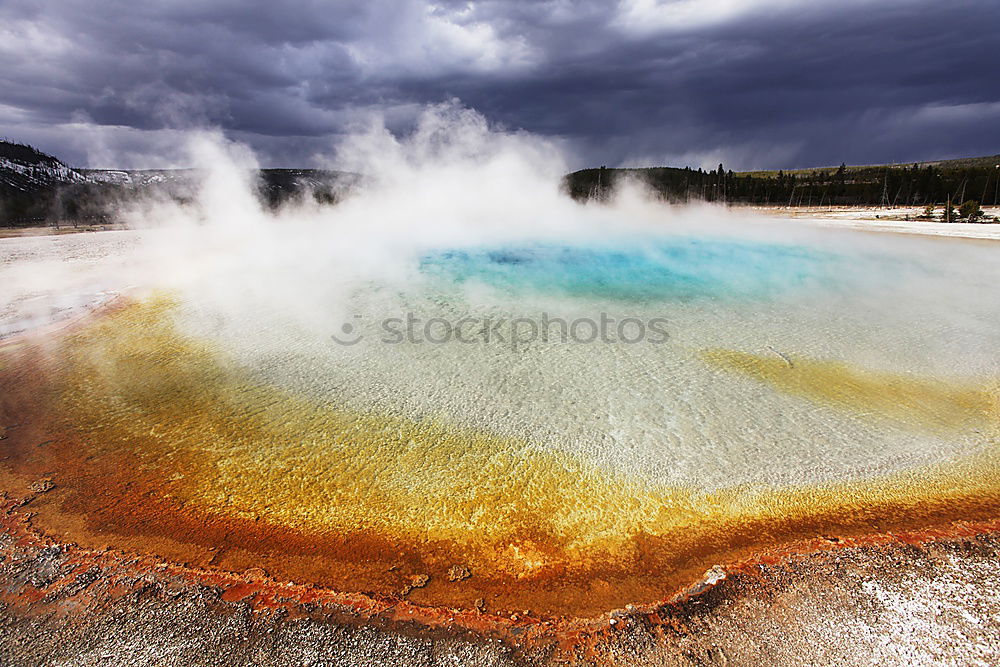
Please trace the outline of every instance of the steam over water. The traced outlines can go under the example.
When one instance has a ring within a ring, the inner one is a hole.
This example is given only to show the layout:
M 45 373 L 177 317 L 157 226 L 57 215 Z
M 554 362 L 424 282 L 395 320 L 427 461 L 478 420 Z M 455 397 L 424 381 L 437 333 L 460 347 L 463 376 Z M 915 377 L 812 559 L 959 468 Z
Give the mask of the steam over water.
M 678 536 L 834 511 L 872 513 L 921 489 L 935 502 L 947 502 L 949 492 L 995 499 L 1000 365 L 1000 267 L 992 245 L 848 232 L 768 220 L 714 207 L 671 208 L 628 190 L 612 204 L 577 205 L 558 191 L 563 165 L 531 138 L 492 132 L 472 113 L 446 109 L 431 113 L 414 136 L 402 142 L 378 129 L 347 144 L 341 157 L 372 180 L 338 207 L 298 204 L 272 215 L 258 208 L 245 180 L 247 157 L 230 145 L 201 141 L 195 152 L 217 169 L 198 202 L 186 207 L 164 204 L 131 212 L 138 231 L 0 242 L 4 324 L 11 333 L 56 305 L 73 310 L 130 286 L 134 305 L 52 347 L 64 414 L 112 456 L 115 446 L 133 453 L 165 479 L 181 468 L 167 494 L 202 510 L 323 535 L 370 531 L 412 540 L 444 540 L 487 576 L 534 576 L 557 564 L 586 571 L 592 557 L 634 573 L 645 567 L 628 545 L 639 534 L 663 538 L 682 554 Z M 588 332 L 605 319 L 612 341 Z M 549 535 L 555 548 L 542 547 L 538 534 Z
M 284 317 L 255 311 L 240 325 L 215 330 L 229 352 L 267 383 L 357 410 L 443 421 L 521 440 L 546 451 L 555 450 L 650 483 L 705 490 L 744 484 L 796 485 L 867 478 L 970 453 L 993 442 L 996 414 L 965 413 L 934 395 L 910 397 L 888 411 L 869 404 L 868 391 L 890 393 L 910 381 L 993 390 L 1000 372 L 990 348 L 1000 343 L 997 302 L 978 298 L 992 249 L 946 244 L 949 256 L 961 255 L 963 266 L 936 267 L 931 242 L 769 229 L 713 235 L 711 216 L 726 217 L 726 211 L 706 211 L 700 229 L 673 230 L 668 219 L 662 233 L 624 240 L 615 235 L 581 246 L 575 242 L 450 248 L 413 256 L 408 278 L 397 283 L 362 281 L 344 302 L 342 321 L 352 326 L 352 335 L 329 329 L 352 346 L 334 345 Z M 203 323 L 207 304 L 179 316 L 201 337 L 214 335 Z M 768 380 L 772 365 L 775 373 L 818 374 L 795 389 Z M 670 338 L 661 341 L 640 328 L 656 318 Z M 609 343 L 595 335 L 602 314 L 612 321 Z M 412 338 L 401 340 L 406 317 L 413 317 Z M 460 341 L 448 327 L 469 319 Z M 615 325 L 627 318 L 636 323 L 619 332 Z M 557 320 L 576 325 L 567 337 Z M 483 329 L 500 322 L 489 341 Z M 811 363 L 840 364 L 813 370 Z M 548 320 L 547 342 L 539 329 Z

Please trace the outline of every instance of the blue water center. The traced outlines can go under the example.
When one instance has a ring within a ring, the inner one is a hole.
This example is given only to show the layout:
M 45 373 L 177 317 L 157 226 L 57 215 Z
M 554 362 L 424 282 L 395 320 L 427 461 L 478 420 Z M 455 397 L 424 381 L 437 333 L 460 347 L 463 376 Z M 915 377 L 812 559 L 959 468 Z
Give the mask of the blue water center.
M 803 246 L 742 240 L 722 240 L 691 237 L 670 237 L 611 244 L 521 245 L 440 251 L 422 257 L 421 269 L 425 274 L 460 283 L 478 282 L 508 293 L 538 292 L 576 297 L 642 302 L 668 300 L 769 298 L 788 291 L 821 284 L 831 278 L 835 255 Z

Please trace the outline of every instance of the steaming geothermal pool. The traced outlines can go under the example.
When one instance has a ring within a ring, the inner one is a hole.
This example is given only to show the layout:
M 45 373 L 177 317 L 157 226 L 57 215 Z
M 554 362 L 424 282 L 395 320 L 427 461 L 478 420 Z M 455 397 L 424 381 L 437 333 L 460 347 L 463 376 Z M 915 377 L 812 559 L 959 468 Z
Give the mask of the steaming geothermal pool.
M 399 256 L 391 272 L 361 274 L 334 284 L 306 273 L 296 292 L 271 293 L 266 261 L 251 278 L 232 262 L 192 257 L 200 279 L 130 291 L 100 315 L 40 339 L 19 338 L 2 351 L 0 424 L 7 427 L 8 474 L 25 481 L 50 476 L 57 486 L 32 504 L 42 527 L 83 544 L 108 545 L 195 564 L 233 569 L 262 566 L 271 576 L 377 595 L 405 595 L 417 603 L 469 608 L 480 597 L 489 609 L 590 616 L 625 604 L 654 602 L 697 580 L 711 565 L 747 559 L 798 540 L 915 529 L 998 516 L 1000 418 L 1000 267 L 992 244 L 789 227 L 780 234 L 635 233 L 564 240 L 521 238 L 419 248 Z M 107 233 L 40 241 L 2 240 L 5 275 L 21 285 L 33 242 L 61 264 L 62 300 L 144 284 L 133 233 Z M 303 268 L 319 261 L 301 247 Z M 428 575 L 426 586 L 414 588 L 410 577 Z M 472 576 L 447 576 L 458 565 Z

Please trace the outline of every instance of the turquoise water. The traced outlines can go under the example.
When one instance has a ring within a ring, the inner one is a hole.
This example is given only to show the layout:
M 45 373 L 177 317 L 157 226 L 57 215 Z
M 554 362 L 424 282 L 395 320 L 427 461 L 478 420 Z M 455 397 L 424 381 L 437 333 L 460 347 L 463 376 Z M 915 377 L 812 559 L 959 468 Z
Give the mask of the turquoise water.
M 830 283 L 838 256 L 802 246 L 759 242 L 682 237 L 603 245 L 524 245 L 441 251 L 427 255 L 421 260 L 421 269 L 425 274 L 461 283 L 481 283 L 508 293 L 532 292 L 633 302 L 672 300 L 769 298 L 788 291 Z

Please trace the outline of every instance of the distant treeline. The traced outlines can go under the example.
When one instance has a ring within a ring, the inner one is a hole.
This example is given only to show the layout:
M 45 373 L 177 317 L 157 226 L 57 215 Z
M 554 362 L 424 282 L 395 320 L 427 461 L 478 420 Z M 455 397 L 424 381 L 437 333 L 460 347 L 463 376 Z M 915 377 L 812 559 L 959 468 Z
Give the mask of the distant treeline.
M 119 212 L 145 198 L 170 199 L 181 204 L 194 198 L 186 190 L 171 183 L 160 186 L 129 187 L 111 183 L 91 182 L 50 183 L 27 192 L 0 189 L 0 227 L 34 226 L 52 224 L 103 224 L 119 222 Z
M 111 212 L 128 200 L 129 194 L 121 188 L 106 184 L 82 183 L 72 183 L 42 188 L 29 192 L 9 192 L 0 194 L 0 226 L 26 226 L 62 222 L 90 222 L 96 220 L 107 222 L 112 216 Z
M 192 203 L 196 199 L 201 176 L 192 170 L 179 170 L 174 176 L 162 171 L 169 177 L 144 183 L 126 184 L 103 182 L 62 182 L 46 183 L 28 192 L 0 185 L 0 227 L 17 227 L 56 224 L 106 224 L 120 222 L 120 213 L 143 200 L 156 201 L 168 200 L 180 204 Z M 355 175 L 316 170 L 269 170 L 257 173 L 256 193 L 264 206 L 275 209 L 295 198 L 309 197 L 322 204 L 336 203 L 358 180 Z M 79 170 L 88 176 L 94 175 L 94 170 Z
M 44 224 L 104 224 L 118 222 L 122 211 L 145 200 L 154 202 L 167 201 L 183 204 L 195 201 L 207 173 L 194 169 L 112 170 L 70 168 L 55 157 L 26 144 L 0 138 L 0 226 L 28 226 Z M 360 184 L 362 179 L 358 174 L 318 169 L 262 169 L 253 174 L 254 189 L 262 204 L 273 209 L 292 201 L 310 199 L 323 204 L 335 203 Z
M 565 180 L 566 191 L 576 200 L 604 199 L 610 196 L 624 180 L 631 179 L 643 184 L 667 201 L 681 203 L 694 201 L 723 202 L 733 204 L 782 206 L 816 206 L 839 205 L 866 206 L 917 206 L 946 203 L 949 199 L 956 204 L 973 199 L 984 205 L 995 205 L 1000 191 L 1000 170 L 992 162 L 994 158 L 984 158 L 971 165 L 962 160 L 963 166 L 952 166 L 948 163 L 902 166 L 846 167 L 811 170 L 735 173 L 722 167 L 711 171 L 690 168 L 586 169 L 569 174 Z
M 576 200 L 608 199 L 625 180 L 641 182 L 665 201 L 681 203 L 699 201 L 772 206 L 920 206 L 967 203 L 967 212 L 977 210 L 979 205 L 997 205 L 1000 191 L 1000 155 L 907 165 L 849 166 L 790 171 L 765 171 L 734 173 L 720 164 L 717 170 L 666 167 L 617 169 L 585 169 L 565 176 L 564 189 Z M 145 198 L 186 203 L 196 199 L 204 174 L 194 169 L 164 170 L 109 170 L 71 169 L 54 157 L 26 144 L 0 140 L 0 226 L 32 225 L 61 222 L 116 222 L 120 211 Z M 262 169 L 255 175 L 256 192 L 263 204 L 274 209 L 290 201 L 308 197 L 320 203 L 335 203 L 364 182 L 362 175 L 315 169 Z

